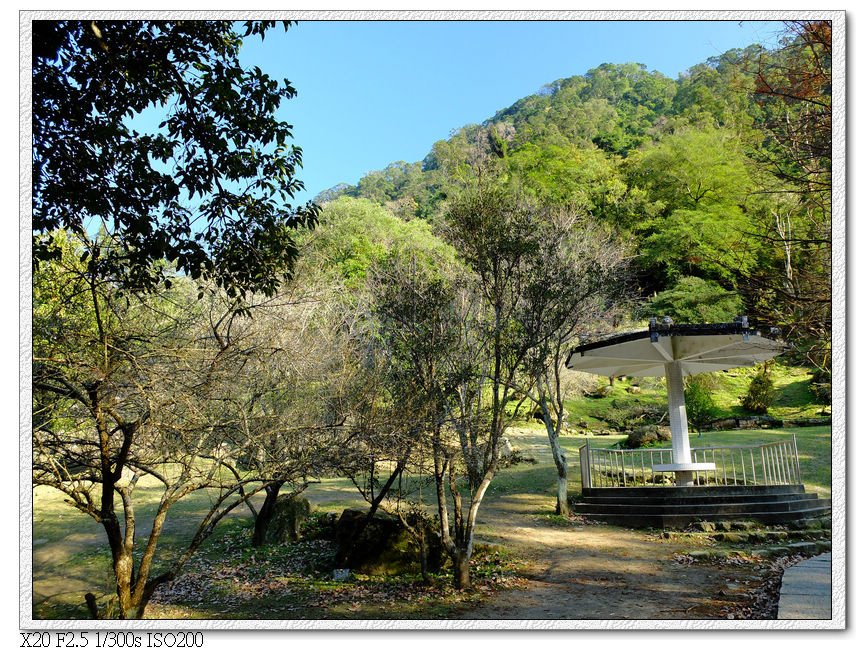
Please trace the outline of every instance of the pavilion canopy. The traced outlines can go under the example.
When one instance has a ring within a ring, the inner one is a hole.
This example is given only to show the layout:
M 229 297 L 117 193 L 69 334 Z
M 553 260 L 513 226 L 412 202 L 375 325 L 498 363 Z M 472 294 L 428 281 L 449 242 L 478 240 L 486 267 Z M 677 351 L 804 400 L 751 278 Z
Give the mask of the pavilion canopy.
M 567 365 L 570 369 L 607 376 L 665 376 L 665 365 L 678 360 L 683 376 L 753 365 L 772 358 L 787 349 L 785 344 L 767 337 L 748 327 L 746 318 L 730 323 L 698 325 L 651 322 L 648 330 L 621 334 L 577 347 L 570 354 Z

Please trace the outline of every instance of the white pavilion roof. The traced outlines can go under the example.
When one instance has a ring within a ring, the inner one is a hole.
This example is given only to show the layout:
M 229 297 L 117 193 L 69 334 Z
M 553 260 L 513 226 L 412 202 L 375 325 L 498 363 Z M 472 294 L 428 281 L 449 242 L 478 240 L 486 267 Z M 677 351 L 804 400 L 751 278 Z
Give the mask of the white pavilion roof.
M 666 363 L 680 361 L 683 375 L 691 375 L 753 365 L 768 360 L 788 349 L 784 343 L 764 336 L 740 323 L 724 323 L 703 325 L 667 325 L 619 335 L 577 347 L 571 353 L 566 364 L 569 369 L 607 376 L 664 376 Z

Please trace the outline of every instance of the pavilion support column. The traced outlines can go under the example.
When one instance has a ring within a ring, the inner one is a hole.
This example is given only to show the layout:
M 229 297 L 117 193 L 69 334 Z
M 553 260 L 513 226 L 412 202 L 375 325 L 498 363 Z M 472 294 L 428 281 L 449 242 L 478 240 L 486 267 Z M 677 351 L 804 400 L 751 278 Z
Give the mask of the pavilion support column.
M 665 364 L 665 373 L 667 388 L 669 417 L 672 439 L 673 464 L 684 464 L 692 462 L 687 423 L 687 417 L 685 404 L 683 376 L 680 361 L 673 361 Z M 676 486 L 693 486 L 693 471 L 676 471 Z

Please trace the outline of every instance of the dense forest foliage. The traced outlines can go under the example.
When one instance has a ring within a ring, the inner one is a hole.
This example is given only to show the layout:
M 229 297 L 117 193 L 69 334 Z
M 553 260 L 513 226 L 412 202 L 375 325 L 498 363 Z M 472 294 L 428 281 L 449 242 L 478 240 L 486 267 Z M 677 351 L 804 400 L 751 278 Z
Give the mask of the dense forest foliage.
M 683 322 L 728 320 L 744 312 L 759 322 L 780 326 L 794 348 L 793 361 L 814 370 L 818 384 L 829 384 L 831 316 L 830 250 L 831 26 L 823 22 L 789 23 L 778 47 L 729 51 L 672 80 L 637 63 L 602 66 L 551 84 L 480 124 L 461 127 L 417 163 L 398 162 L 322 193 L 313 205 L 291 208 L 301 150 L 286 144 L 291 129 L 272 117 L 279 100 L 294 91 L 240 68 L 236 53 L 244 36 L 265 34 L 273 24 L 249 23 L 243 36 L 227 23 L 94 23 L 41 25 L 33 55 L 48 72 L 33 83 L 42 113 L 34 155 L 33 406 L 33 483 L 61 490 L 70 504 L 104 527 L 111 553 L 118 616 L 141 617 L 155 589 L 179 575 L 223 517 L 248 506 L 255 521 L 251 544 L 262 544 L 278 497 L 299 494 L 322 476 L 350 479 L 370 508 L 357 536 L 380 508 L 399 516 L 424 558 L 433 537 L 449 558 L 455 586 L 469 588 L 477 511 L 504 460 L 505 432 L 522 408 L 544 423 L 558 474 L 557 513 L 568 513 L 568 465 L 560 443 L 569 388 L 562 370 L 569 349 L 590 334 L 638 324 L 655 313 Z M 131 74 L 115 94 L 92 101 L 81 118 L 97 130 L 109 120 L 125 154 L 71 166 L 50 129 L 61 81 L 86 90 L 158 47 L 184 55 L 159 60 L 171 82 L 155 93 L 145 76 Z M 184 550 L 163 556 L 158 543 L 169 512 L 181 499 L 206 490 L 212 501 Z M 119 118 L 165 101 L 177 98 L 168 138 L 147 139 Z M 392 498 L 408 473 L 435 490 L 435 504 Z M 136 485 L 161 495 L 148 533 L 136 518 Z M 80 204 L 80 174 L 107 182 L 113 198 Z M 255 115 L 231 100 L 233 84 L 254 95 Z M 233 139 L 219 138 L 200 124 L 229 124 Z M 199 197 L 198 213 L 177 203 L 181 190 Z M 161 153 L 143 157 L 134 143 L 142 139 Z M 254 117 L 260 128 L 246 138 L 236 134 Z M 119 33 L 125 58 L 109 56 Z M 190 64 L 188 47 L 211 55 Z M 87 601 L 94 617 L 106 611 Z
M 494 175 L 500 182 L 514 185 L 543 204 L 583 211 L 614 229 L 633 257 L 633 316 L 638 319 L 660 309 L 680 321 L 721 321 L 744 311 L 758 322 L 780 326 L 805 363 L 830 371 L 830 317 L 831 31 L 826 23 L 789 23 L 777 49 L 757 45 L 729 51 L 692 67 L 675 81 L 638 63 L 605 64 L 579 75 L 554 81 L 479 124 L 457 128 L 449 139 L 436 142 L 422 162 L 394 162 L 382 170 L 370 172 L 354 186 L 343 184 L 321 193 L 316 200 L 325 204 L 340 196 L 363 198 L 381 205 L 404 220 L 422 219 L 434 224 L 447 202 L 481 174 Z M 679 307 L 674 296 L 688 294 L 690 307 Z

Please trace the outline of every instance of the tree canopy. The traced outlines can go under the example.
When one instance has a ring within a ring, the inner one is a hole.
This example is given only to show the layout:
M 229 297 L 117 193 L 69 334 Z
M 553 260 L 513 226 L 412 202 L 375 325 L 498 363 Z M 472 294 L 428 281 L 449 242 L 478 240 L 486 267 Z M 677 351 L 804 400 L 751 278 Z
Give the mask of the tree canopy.
M 264 35 L 273 23 L 247 21 L 243 35 L 229 21 L 33 21 L 33 205 L 34 263 L 59 255 L 52 237 L 61 228 L 90 238 L 84 255 L 91 272 L 135 290 L 149 290 L 164 280 L 164 260 L 194 279 L 208 278 L 234 295 L 251 291 L 274 292 L 297 256 L 292 230 L 314 223 L 318 209 L 311 203 L 293 209 L 289 202 L 303 186 L 297 176 L 302 160 L 302 149 L 290 143 L 292 127 L 274 116 L 281 103 L 297 94 L 290 82 L 273 80 L 259 68 L 243 69 L 238 58 L 243 36 Z M 112 243 L 103 247 L 93 238 L 99 232 Z

